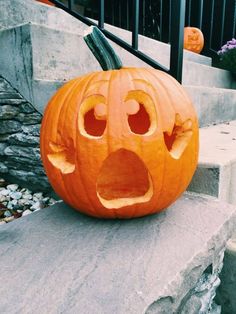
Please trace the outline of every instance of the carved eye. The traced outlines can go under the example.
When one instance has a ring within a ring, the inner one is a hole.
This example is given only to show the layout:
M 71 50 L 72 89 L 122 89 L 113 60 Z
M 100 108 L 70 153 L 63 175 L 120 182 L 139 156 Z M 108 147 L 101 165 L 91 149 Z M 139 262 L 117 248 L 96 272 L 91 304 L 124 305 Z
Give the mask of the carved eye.
M 145 135 L 149 135 L 153 132 L 157 125 L 155 109 L 153 101 L 151 97 L 143 91 L 139 90 L 134 91 L 130 91 L 127 96 L 125 100 L 126 108 L 126 112 L 128 116 L 128 124 L 131 131 L 136 134 Z
M 95 137 L 101 137 L 105 131 L 106 125 L 107 107 L 105 103 L 105 97 L 101 95 L 92 95 L 85 99 L 83 103 L 81 104 L 81 108 L 79 114 L 79 127 L 80 131 L 84 136 Z

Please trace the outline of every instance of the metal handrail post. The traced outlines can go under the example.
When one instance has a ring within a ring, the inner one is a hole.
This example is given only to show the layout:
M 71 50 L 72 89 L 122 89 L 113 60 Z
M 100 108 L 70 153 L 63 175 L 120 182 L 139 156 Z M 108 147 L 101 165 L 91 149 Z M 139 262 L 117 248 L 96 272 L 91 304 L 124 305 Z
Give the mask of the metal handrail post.
M 185 14 L 186 0 L 172 0 L 171 5 L 171 10 L 172 14 L 171 15 L 171 41 L 170 64 L 170 74 L 176 78 L 181 84 L 182 80 L 182 76 L 183 56 L 183 38 L 185 18 Z

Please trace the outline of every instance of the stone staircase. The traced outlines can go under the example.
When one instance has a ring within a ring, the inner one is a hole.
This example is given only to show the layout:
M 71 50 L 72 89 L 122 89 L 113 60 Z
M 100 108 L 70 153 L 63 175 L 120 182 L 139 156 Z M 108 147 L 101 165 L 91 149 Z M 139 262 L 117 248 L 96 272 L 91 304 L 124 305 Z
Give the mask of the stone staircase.
M 187 193 L 175 204 L 158 218 L 145 218 L 144 221 L 152 221 L 147 233 L 146 240 L 151 239 L 150 229 L 169 234 L 168 240 L 153 240 L 150 252 L 155 250 L 164 241 L 157 254 L 164 257 L 165 261 L 175 261 L 178 265 L 171 273 L 172 263 L 165 268 L 157 269 L 166 274 L 166 278 L 155 273 L 146 280 L 147 269 L 161 264 L 161 260 L 149 254 L 145 257 L 145 240 L 142 247 L 132 238 L 136 247 L 134 254 L 137 258 L 133 262 L 131 256 L 125 257 L 122 252 L 125 241 L 121 233 L 116 240 L 115 230 L 120 229 L 120 223 L 96 223 L 91 219 L 73 213 L 64 205 L 58 205 L 3 227 L 3 238 L 9 243 L 3 248 L 12 251 L 11 256 L 5 255 L 3 264 L 7 264 L 8 258 L 16 258 L 19 248 L 10 244 L 12 240 L 18 243 L 15 234 L 19 234 L 23 248 L 21 258 L 26 269 L 32 261 L 28 254 L 33 254 L 35 247 L 40 257 L 35 269 L 38 273 L 29 275 L 28 271 L 21 267 L 21 275 L 9 282 L 9 286 L 26 281 L 25 286 L 29 294 L 28 298 L 36 292 L 40 294 L 30 308 L 29 299 L 19 301 L 17 292 L 13 293 L 11 298 L 13 306 L 8 312 L 6 303 L 0 303 L 0 312 L 14 313 L 15 307 L 29 312 L 44 313 L 38 307 L 41 302 L 49 312 L 56 313 L 62 312 L 73 313 L 94 313 L 92 309 L 97 308 L 96 313 L 129 313 L 155 313 L 206 313 L 198 310 L 207 306 L 196 291 L 199 279 L 207 276 L 210 264 L 213 269 L 210 273 L 218 278 L 217 267 L 220 268 L 220 253 L 224 250 L 226 241 L 233 234 L 236 217 L 234 207 L 226 203 L 218 203 L 212 196 L 229 203 L 236 204 L 236 104 L 236 83 L 229 72 L 212 67 L 210 58 L 184 51 L 183 85 L 192 99 L 199 117 L 200 131 L 200 152 L 198 168 L 188 190 L 199 194 Z M 42 113 L 49 98 L 64 82 L 74 77 L 100 68 L 83 41 L 83 34 L 87 26 L 71 17 L 61 10 L 30 0 L 7 0 L 1 3 L 0 22 L 0 41 L 1 45 L 0 64 L 0 75 L 8 81 L 38 112 Z M 140 36 L 140 49 L 164 65 L 168 66 L 169 45 Z M 56 306 L 48 305 L 52 283 L 46 279 L 51 275 L 43 270 L 45 264 L 50 264 L 51 273 L 59 286 L 63 282 L 55 276 L 65 272 L 63 292 L 57 290 L 57 294 L 67 301 L 61 302 L 59 297 L 52 296 Z M 128 301 L 121 307 L 121 299 L 125 298 L 120 285 L 128 279 L 124 274 L 132 273 L 132 266 L 122 266 L 122 259 L 130 265 L 134 263 L 137 267 L 133 274 L 137 281 L 128 276 L 129 287 L 133 290 Z M 123 49 L 112 43 L 126 66 L 147 66 Z M 45 239 L 45 233 L 34 226 L 44 224 L 46 219 L 59 225 L 52 229 L 47 221 L 48 230 L 52 230 L 52 234 Z M 72 232 L 78 237 L 84 237 L 87 232 L 93 244 L 86 240 L 88 249 L 80 243 L 73 242 L 70 236 Z M 112 26 L 108 26 L 112 32 L 129 42 L 131 36 L 129 32 Z M 67 250 L 67 241 L 58 242 L 56 237 L 62 238 L 63 225 L 59 220 L 60 214 L 67 227 L 64 236 L 72 241 Z M 117 274 L 114 278 L 107 270 L 110 266 L 114 275 L 116 262 L 110 257 L 120 252 Z M 183 245 L 183 264 L 177 262 L 182 256 L 174 251 L 166 255 L 165 251 L 173 247 L 180 251 Z M 98 241 L 102 228 L 106 228 L 99 250 L 94 249 L 94 242 Z M 124 223 L 126 238 L 130 227 L 133 231 L 137 222 L 135 219 L 133 223 Z M 208 288 L 213 290 L 208 305 L 212 300 L 217 285 L 210 284 L 212 277 L 208 277 Z M 94 284 L 98 290 L 99 279 L 104 289 L 99 294 L 88 285 Z M 55 243 L 56 258 L 61 266 L 57 269 L 57 261 L 46 249 L 47 245 L 53 252 Z M 27 234 L 19 229 L 26 228 L 36 242 L 31 242 L 25 238 Z M 174 228 L 169 230 L 161 221 L 165 218 Z M 47 286 L 44 293 L 39 292 L 37 284 Z M 163 289 L 156 288 L 155 292 L 150 292 L 160 281 L 163 285 Z M 99 260 L 87 264 L 87 258 L 96 259 L 96 255 Z M 65 260 L 57 253 L 65 249 Z M 233 241 L 227 253 L 234 252 Z M 171 234 L 177 234 L 176 242 L 171 239 Z M 110 238 L 116 250 L 107 244 Z M 76 301 L 77 293 L 81 293 L 81 301 Z M 205 238 L 199 235 L 203 232 L 209 235 Z M 142 263 L 144 272 L 138 270 Z M 81 249 L 82 253 L 78 255 L 75 251 Z M 32 285 L 32 293 L 28 285 L 30 281 Z M 74 268 L 79 278 L 72 273 Z M 76 267 L 75 260 L 81 260 Z M 227 306 L 223 305 L 223 310 L 227 311 Z M 118 276 L 123 279 L 117 283 Z M 69 211 L 68 217 L 63 211 Z M 43 278 L 38 274 L 43 271 Z M 94 223 L 96 227 L 88 227 Z M 151 266 L 146 262 L 151 260 Z M 196 250 L 189 249 L 196 246 Z M 12 271 L 11 267 L 5 270 Z M 145 282 L 144 286 L 139 281 Z

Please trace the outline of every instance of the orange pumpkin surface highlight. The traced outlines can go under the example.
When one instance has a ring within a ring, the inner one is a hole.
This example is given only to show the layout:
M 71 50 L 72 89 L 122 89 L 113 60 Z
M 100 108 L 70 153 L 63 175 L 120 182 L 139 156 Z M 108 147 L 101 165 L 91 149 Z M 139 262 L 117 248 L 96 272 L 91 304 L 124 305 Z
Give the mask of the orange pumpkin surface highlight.
M 128 218 L 142 216 L 159 212 L 176 200 L 186 189 L 196 168 L 198 156 L 198 124 L 195 111 L 189 98 L 180 84 L 173 78 L 163 72 L 154 69 L 136 68 L 122 68 L 118 70 L 112 70 L 95 72 L 72 80 L 59 89 L 48 104 L 44 116 L 41 129 L 41 154 L 44 166 L 51 185 L 62 199 L 73 207 L 82 212 L 96 217 L 111 218 Z
M 185 27 L 184 30 L 184 49 L 197 53 L 199 53 L 202 51 L 204 44 L 204 38 L 202 33 L 200 29 L 192 27 Z
M 56 5 L 51 2 L 52 1 L 46 0 L 38 0 L 36 1 L 40 2 L 53 6 L 54 6 Z

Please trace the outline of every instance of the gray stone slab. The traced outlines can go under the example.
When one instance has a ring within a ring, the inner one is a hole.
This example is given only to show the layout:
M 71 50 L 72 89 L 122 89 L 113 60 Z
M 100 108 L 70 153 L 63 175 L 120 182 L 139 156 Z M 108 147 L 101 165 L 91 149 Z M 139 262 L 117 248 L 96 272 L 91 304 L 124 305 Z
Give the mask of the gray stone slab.
M 213 126 L 205 127 L 200 129 L 200 147 L 198 168 L 188 189 L 195 192 L 213 195 L 224 201 L 231 203 L 236 204 L 236 127 L 236 120 Z
M 80 214 L 63 203 L 57 204 L 0 227 L 0 282 L 5 284 L 0 284 L 0 312 L 5 314 L 14 313 L 53 313 L 108 314 L 179 313 L 200 313 L 193 304 L 190 308 L 186 298 L 192 293 L 201 275 L 209 265 L 214 269 L 227 240 L 231 236 L 236 220 L 236 212 L 233 206 L 219 202 L 213 198 L 202 197 L 187 193 L 173 205 L 165 211 L 157 215 L 125 221 L 119 220 L 98 220 Z
M 222 308 L 222 314 L 232 314 L 236 313 L 236 234 L 235 232 L 234 237 L 234 238 L 229 240 L 227 244 L 227 248 L 225 252 L 224 262 L 224 266 L 221 273 L 220 278 L 222 283 L 217 292 L 216 296 L 218 304 L 220 304 Z

